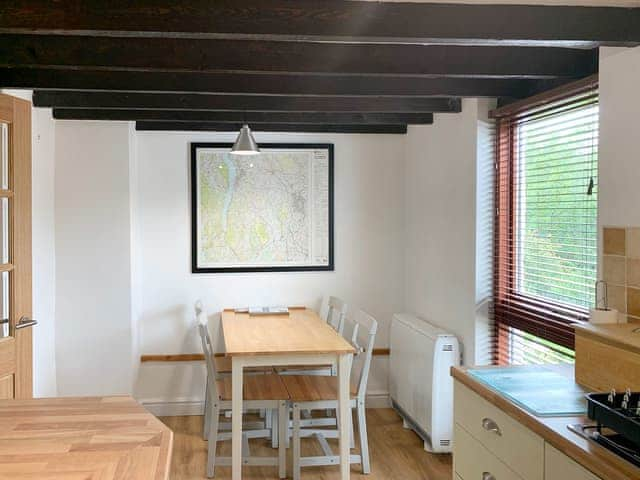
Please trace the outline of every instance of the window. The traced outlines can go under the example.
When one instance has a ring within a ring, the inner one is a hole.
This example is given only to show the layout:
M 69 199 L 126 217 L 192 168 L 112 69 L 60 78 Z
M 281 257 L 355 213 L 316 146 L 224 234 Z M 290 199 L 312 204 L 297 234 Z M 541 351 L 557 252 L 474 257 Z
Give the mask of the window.
M 513 108 L 497 109 L 497 154 L 494 299 L 493 314 L 495 325 L 495 358 L 498 363 L 553 363 L 573 361 L 574 335 L 571 323 L 588 319 L 588 310 L 593 305 L 597 263 L 597 204 L 598 98 L 593 81 L 587 81 L 559 95 L 536 99 L 530 104 L 522 103 Z

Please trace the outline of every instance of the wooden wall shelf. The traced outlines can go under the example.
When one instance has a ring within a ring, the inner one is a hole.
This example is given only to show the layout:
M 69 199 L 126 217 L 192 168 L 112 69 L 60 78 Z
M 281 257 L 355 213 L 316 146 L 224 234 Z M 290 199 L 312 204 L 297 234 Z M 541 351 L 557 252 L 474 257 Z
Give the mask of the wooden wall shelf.
M 187 362 L 204 361 L 204 355 L 199 353 L 189 353 L 187 354 L 143 354 L 140 358 L 141 363 L 158 362 Z M 389 348 L 377 348 L 373 350 L 373 356 L 387 356 L 391 353 Z M 224 356 L 224 354 L 220 353 L 216 356 Z

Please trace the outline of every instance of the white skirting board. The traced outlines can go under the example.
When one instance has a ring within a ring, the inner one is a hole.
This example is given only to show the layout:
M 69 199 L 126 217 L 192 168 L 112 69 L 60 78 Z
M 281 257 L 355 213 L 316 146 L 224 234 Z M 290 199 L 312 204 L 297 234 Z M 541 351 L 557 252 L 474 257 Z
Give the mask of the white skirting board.
M 202 400 L 198 399 L 181 399 L 171 400 L 149 399 L 139 399 L 138 401 L 151 413 L 158 417 L 169 416 L 181 416 L 202 415 L 204 404 Z M 390 408 L 391 404 L 388 392 L 373 392 L 367 395 L 366 400 L 366 408 Z

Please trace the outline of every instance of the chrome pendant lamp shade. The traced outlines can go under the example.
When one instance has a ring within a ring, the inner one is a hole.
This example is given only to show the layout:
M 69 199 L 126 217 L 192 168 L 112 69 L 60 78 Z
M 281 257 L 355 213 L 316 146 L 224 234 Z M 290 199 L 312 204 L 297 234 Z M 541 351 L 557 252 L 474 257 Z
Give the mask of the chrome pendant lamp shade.
M 251 131 L 248 125 L 243 125 L 233 146 L 230 153 L 237 155 L 256 155 L 260 153 L 260 151 Z

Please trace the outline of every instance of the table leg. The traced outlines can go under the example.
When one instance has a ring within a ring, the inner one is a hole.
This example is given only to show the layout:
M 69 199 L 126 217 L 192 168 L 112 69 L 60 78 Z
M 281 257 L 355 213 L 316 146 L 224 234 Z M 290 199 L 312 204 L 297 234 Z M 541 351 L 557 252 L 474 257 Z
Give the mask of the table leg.
M 236 357 L 232 357 L 232 480 L 241 480 L 242 474 L 242 423 L 243 387 L 243 365 L 240 358 Z
M 350 374 L 352 354 L 340 354 L 338 360 L 338 375 L 339 389 L 338 394 L 339 406 L 338 410 L 339 420 L 339 448 L 341 480 L 348 480 L 350 475 L 350 442 L 349 435 L 350 426 L 349 416 L 351 415 L 350 406 Z

